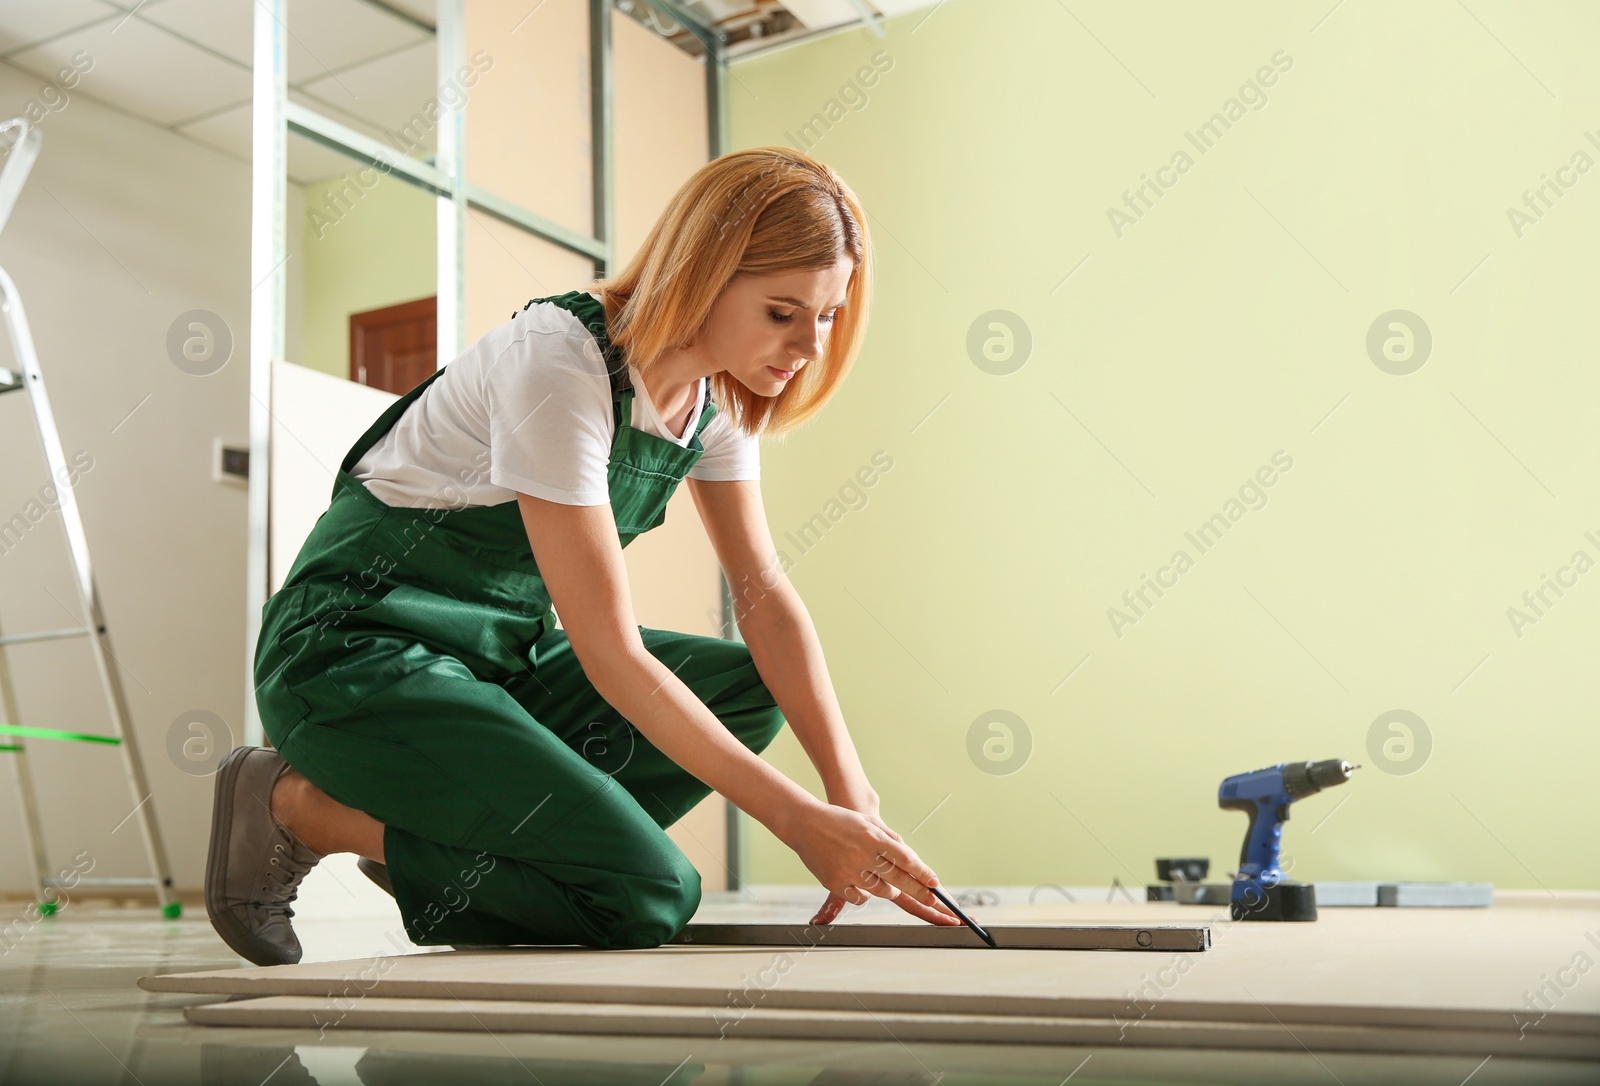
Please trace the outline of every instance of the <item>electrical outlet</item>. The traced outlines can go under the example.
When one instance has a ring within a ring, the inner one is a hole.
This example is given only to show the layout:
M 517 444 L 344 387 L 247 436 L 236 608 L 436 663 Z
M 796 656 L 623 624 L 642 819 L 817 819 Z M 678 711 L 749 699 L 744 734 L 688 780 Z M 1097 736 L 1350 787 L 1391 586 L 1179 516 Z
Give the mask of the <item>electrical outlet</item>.
M 243 487 L 248 487 L 249 465 L 249 448 L 226 445 L 221 438 L 215 438 L 214 442 L 213 461 L 213 481 Z

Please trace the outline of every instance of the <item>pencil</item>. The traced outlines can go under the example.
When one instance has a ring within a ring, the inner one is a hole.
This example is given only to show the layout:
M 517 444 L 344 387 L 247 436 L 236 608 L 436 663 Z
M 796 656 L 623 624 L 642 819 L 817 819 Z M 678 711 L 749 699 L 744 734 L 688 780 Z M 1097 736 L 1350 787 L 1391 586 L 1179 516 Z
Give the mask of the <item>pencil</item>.
M 970 928 L 992 948 L 998 948 L 997 944 L 989 934 L 962 911 L 956 903 L 937 886 L 932 886 L 931 890 L 964 924 Z

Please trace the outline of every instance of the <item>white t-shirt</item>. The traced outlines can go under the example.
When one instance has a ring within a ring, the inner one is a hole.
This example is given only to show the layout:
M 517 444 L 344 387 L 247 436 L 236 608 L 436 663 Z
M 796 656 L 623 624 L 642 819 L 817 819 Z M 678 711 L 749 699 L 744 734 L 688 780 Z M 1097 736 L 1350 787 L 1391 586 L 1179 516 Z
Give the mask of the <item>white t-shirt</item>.
M 608 468 L 615 427 L 610 381 L 596 338 L 573 313 L 552 302 L 538 302 L 488 332 L 448 366 L 353 467 L 351 474 L 388 506 L 452 509 L 513 501 L 517 491 L 568 505 L 599 505 L 609 503 Z M 719 410 L 700 437 L 704 451 L 687 476 L 703 480 L 759 479 L 759 440 L 734 428 L 729 415 Z M 636 369 L 628 365 L 634 391 L 631 425 L 686 447 L 705 409 L 710 383 L 703 376 L 697 384 L 696 404 L 681 434 L 669 434 Z

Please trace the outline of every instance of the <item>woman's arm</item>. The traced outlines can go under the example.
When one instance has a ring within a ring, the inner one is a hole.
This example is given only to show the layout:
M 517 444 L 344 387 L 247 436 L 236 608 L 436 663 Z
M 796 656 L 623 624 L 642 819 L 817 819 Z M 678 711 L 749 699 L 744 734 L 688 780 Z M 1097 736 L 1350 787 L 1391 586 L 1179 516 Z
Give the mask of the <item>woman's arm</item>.
M 781 568 L 765 517 L 758 480 L 706 481 L 689 478 L 687 484 L 730 585 L 736 621 L 758 670 L 822 780 L 829 802 L 877 816 L 879 799 L 866 776 L 846 726 L 827 668 L 815 626 L 799 595 Z
M 519 507 L 532 549 L 577 660 L 598 692 L 666 756 L 761 822 L 795 852 L 833 897 L 866 900 L 857 885 L 929 920 L 937 916 L 937 899 L 927 887 L 938 883 L 934 874 L 899 837 L 870 815 L 820 801 L 744 746 L 675 674 L 645 649 L 634 617 L 626 573 L 611 506 L 568 506 L 519 493 Z
M 519 493 L 518 501 L 534 554 L 576 657 L 596 691 L 668 757 L 763 823 L 787 843 L 792 840 L 794 823 L 821 804 L 805 790 L 749 750 L 731 734 L 690 689 L 644 647 L 632 609 L 626 573 L 610 506 L 570 506 Z
M 740 632 L 764 681 L 783 711 L 784 717 L 821 778 L 829 802 L 874 815 L 879 813 L 879 798 L 867 778 L 847 728 L 827 667 L 815 626 L 801 598 L 786 576 L 778 570 L 771 586 L 742 594 L 734 587 L 735 611 Z
M 875 829 L 906 849 L 903 839 L 879 817 L 879 798 L 866 778 L 836 698 L 815 627 L 801 599 L 782 570 L 770 534 L 757 481 L 706 481 L 689 478 L 687 484 L 729 582 L 737 621 L 760 674 L 824 783 L 830 810 L 848 809 L 864 816 Z M 853 884 L 896 902 L 902 909 L 931 923 L 961 923 L 930 893 L 906 894 L 880 893 L 870 878 L 857 878 Z M 830 892 L 812 922 L 825 925 L 836 917 L 847 900 L 858 904 L 857 896 L 820 879 Z

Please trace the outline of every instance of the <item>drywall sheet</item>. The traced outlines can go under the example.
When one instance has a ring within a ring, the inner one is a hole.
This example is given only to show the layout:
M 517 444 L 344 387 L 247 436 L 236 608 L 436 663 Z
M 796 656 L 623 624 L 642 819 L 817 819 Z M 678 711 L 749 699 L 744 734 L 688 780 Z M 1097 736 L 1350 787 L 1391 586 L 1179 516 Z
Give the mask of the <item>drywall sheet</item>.
M 1214 942 L 1205 953 L 1132 953 L 974 948 L 726 947 L 667 946 L 635 951 L 544 948 L 451 952 L 147 977 L 140 986 L 153 991 L 253 995 L 294 995 L 346 1001 L 371 997 L 661 1005 L 735 1011 L 742 1008 L 1104 1019 L 1133 1030 L 1163 1022 L 1480 1031 L 1486 1035 L 1600 1037 L 1600 985 L 1570 983 L 1545 1011 L 1527 1002 L 1527 993 L 1584 954 L 1600 955 L 1600 896 L 1539 896 L 1489 909 L 1330 910 L 1314 923 L 1251 923 L 1205 914 Z M 1152 902 L 1120 910 L 1153 923 L 1194 918 L 1199 909 Z M 1115 911 L 1101 905 L 1087 911 L 1101 919 Z
M 722 1008 L 635 1004 L 536 1002 L 489 1000 L 369 998 L 337 1002 L 317 997 L 273 996 L 187 1007 L 184 1016 L 195 1024 L 241 1027 L 474 1032 L 513 1032 L 870 1041 L 886 1040 L 1081 1046 L 1124 1044 L 1160 1047 L 1415 1054 L 1455 1054 L 1464 1052 L 1532 1058 L 1600 1059 L 1600 1036 L 1562 1033 L 1520 1035 L 1511 1029 L 1498 1031 L 1360 1026 L 1191 1021 L 1151 1021 L 1134 1026 L 1105 1018 L 977 1015 L 753 1008 Z

